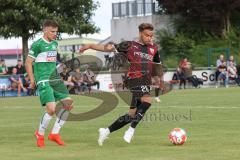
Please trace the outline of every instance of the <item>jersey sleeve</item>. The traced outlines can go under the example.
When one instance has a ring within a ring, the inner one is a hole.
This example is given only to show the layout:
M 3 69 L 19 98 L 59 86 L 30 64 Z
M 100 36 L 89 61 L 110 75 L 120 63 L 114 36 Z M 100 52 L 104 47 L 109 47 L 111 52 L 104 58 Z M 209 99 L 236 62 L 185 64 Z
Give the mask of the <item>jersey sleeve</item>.
M 116 50 L 119 52 L 127 53 L 130 48 L 131 44 L 131 42 L 129 41 L 124 41 L 118 44 L 116 44 L 114 45 Z
M 160 56 L 159 51 L 157 51 L 153 58 L 153 62 L 157 63 L 161 63 L 161 60 Z
M 29 51 L 28 56 L 32 58 L 36 59 L 36 58 L 38 54 L 38 47 L 37 43 L 33 43 Z

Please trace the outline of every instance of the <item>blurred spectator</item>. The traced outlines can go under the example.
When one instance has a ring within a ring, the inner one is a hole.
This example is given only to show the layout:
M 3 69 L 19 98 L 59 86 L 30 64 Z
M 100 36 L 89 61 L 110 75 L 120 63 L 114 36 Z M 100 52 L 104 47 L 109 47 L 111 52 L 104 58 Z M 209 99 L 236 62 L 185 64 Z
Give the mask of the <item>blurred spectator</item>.
M 216 80 L 218 76 L 220 73 L 221 73 L 218 68 L 222 68 L 226 67 L 226 63 L 224 59 L 224 55 L 222 53 L 219 57 L 219 59 L 217 59 L 216 64 L 217 69 L 216 72 Z
M 227 70 L 227 65 L 225 59 L 224 61 L 224 56 L 222 53 L 219 57 L 219 58 L 216 62 L 216 69 L 217 67 L 216 74 L 216 88 L 218 88 L 220 84 L 220 81 L 223 80 L 224 84 L 224 85 L 227 89 L 228 85 L 228 81 Z
M 234 59 L 234 56 L 232 54 L 229 58 L 229 60 L 227 62 L 227 66 L 231 65 L 230 64 L 230 63 L 234 63 L 233 64 L 236 68 L 236 63 Z
M 6 67 L 5 61 L 6 60 L 2 59 L 0 61 L 0 74 L 7 74 L 8 70 L 7 65 Z
M 86 80 L 84 78 L 83 74 L 81 73 L 79 68 L 78 68 L 76 69 L 75 70 L 75 71 L 72 75 L 72 81 L 74 84 L 74 85 L 77 89 L 77 93 L 81 93 L 86 92 L 84 91 L 88 89 L 88 88 Z
M 184 76 L 183 70 L 179 67 L 178 67 L 176 71 L 176 74 L 174 75 L 176 80 L 179 80 L 180 84 L 179 82 L 179 89 L 182 89 L 182 84 L 184 84 L 184 89 L 186 89 L 186 80 Z
M 240 79 L 237 72 L 236 64 L 234 60 L 234 57 L 232 55 L 228 58 L 230 59 L 227 61 L 227 74 L 229 79 L 235 80 L 235 81 L 240 87 Z
M 90 89 L 92 87 L 90 86 L 95 86 L 96 84 L 98 91 L 100 87 L 100 85 L 99 81 L 97 81 L 94 73 L 93 72 L 92 70 L 91 72 L 89 65 L 86 65 L 85 69 L 86 69 L 84 73 L 85 76 L 86 74 L 86 81 Z
M 61 74 L 62 73 L 64 68 L 67 68 L 65 64 L 61 62 L 58 62 L 56 67 L 57 71 L 57 73 Z
M 27 89 L 27 95 L 31 96 L 34 95 L 35 95 L 35 90 L 31 88 L 30 87 L 30 79 L 27 73 L 24 74 L 23 82 L 21 83 L 23 83 L 23 87 Z
M 27 73 L 24 74 L 23 82 L 23 86 L 26 88 L 28 88 L 30 85 L 30 81 L 29 77 Z
M 73 84 L 75 83 L 71 82 L 72 76 L 69 74 L 68 69 L 67 67 L 64 67 L 62 72 L 60 74 L 61 78 L 64 83 L 64 85 L 66 85 L 69 90 L 75 85 Z
M 183 78 L 184 79 L 180 80 L 180 89 L 181 87 L 182 82 L 184 85 L 184 89 L 186 84 L 186 80 L 187 80 L 192 83 L 192 84 L 195 88 L 198 87 L 199 83 L 198 85 L 198 81 L 197 77 L 192 75 L 192 66 L 190 62 L 189 62 L 187 58 L 185 58 L 180 62 L 179 67 L 179 72 L 183 72 L 180 74 L 183 74 Z
M 15 68 L 12 69 L 12 74 L 10 78 L 9 79 L 11 82 L 11 88 L 14 90 L 18 90 L 18 96 L 21 96 L 21 90 L 24 90 L 22 91 L 27 92 L 27 90 L 23 85 L 22 81 L 20 77 L 21 76 L 17 74 L 17 69 Z
M 19 59 L 17 62 L 17 64 L 15 68 L 17 69 L 17 74 L 24 74 L 25 72 L 25 68 L 23 67 L 22 60 Z

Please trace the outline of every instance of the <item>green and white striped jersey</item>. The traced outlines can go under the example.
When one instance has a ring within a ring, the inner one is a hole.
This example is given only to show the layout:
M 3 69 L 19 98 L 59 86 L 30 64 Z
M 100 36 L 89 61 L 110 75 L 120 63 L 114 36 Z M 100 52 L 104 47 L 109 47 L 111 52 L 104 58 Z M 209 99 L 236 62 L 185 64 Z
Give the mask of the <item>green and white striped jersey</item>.
M 43 37 L 33 43 L 30 49 L 28 56 L 35 59 L 34 64 L 34 75 L 36 83 L 38 84 L 42 82 L 59 80 L 60 78 L 58 73 L 57 72 L 56 68 L 57 52 L 58 43 L 55 40 L 50 42 L 46 41 Z

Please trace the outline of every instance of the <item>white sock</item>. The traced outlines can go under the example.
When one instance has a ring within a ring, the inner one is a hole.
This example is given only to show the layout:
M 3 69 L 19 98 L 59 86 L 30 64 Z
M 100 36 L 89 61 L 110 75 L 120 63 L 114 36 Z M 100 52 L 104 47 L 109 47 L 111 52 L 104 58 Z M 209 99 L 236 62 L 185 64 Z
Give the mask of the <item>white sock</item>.
M 69 114 L 69 111 L 64 109 L 61 109 L 57 115 L 57 118 L 54 125 L 51 133 L 54 134 L 59 134 L 59 132 L 61 128 L 64 124 L 66 121 Z
M 52 116 L 47 113 L 45 113 L 42 117 L 41 121 L 40 122 L 38 133 L 41 135 L 44 135 L 46 129 L 49 123 L 52 118 Z
M 109 128 L 105 128 L 108 135 L 109 133 L 110 135 L 110 131 Z
M 129 131 L 134 133 L 135 130 L 136 129 L 130 126 L 129 127 L 128 131 L 129 129 Z

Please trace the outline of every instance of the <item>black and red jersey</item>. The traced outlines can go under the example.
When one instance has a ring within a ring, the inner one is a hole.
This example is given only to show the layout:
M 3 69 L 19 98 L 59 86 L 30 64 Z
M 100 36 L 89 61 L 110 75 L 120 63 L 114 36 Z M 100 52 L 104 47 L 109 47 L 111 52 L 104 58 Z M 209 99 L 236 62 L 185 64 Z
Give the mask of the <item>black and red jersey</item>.
M 119 52 L 125 53 L 130 64 L 130 66 L 127 74 L 129 78 L 139 78 L 143 76 L 144 75 L 151 75 L 152 71 L 152 67 L 154 63 L 160 63 L 160 54 L 159 54 L 157 45 L 153 44 L 148 44 L 148 45 L 140 43 L 141 42 L 131 41 L 125 41 L 115 45 L 116 50 Z

